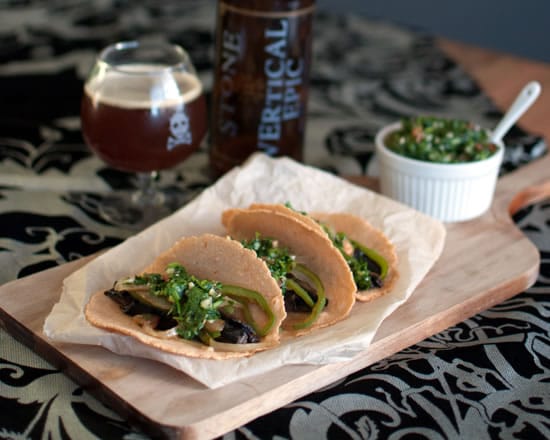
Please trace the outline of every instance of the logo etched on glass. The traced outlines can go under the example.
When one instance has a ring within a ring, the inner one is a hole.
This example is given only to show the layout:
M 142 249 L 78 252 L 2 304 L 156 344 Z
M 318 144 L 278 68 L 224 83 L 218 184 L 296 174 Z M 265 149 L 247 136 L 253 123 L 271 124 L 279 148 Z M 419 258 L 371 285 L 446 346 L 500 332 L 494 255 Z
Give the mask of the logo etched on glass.
M 190 128 L 189 119 L 185 112 L 183 108 L 179 108 L 172 116 L 170 119 L 170 130 L 171 134 L 168 139 L 167 144 L 167 150 L 170 151 L 179 145 L 183 144 L 186 145 L 191 145 L 192 139 Z

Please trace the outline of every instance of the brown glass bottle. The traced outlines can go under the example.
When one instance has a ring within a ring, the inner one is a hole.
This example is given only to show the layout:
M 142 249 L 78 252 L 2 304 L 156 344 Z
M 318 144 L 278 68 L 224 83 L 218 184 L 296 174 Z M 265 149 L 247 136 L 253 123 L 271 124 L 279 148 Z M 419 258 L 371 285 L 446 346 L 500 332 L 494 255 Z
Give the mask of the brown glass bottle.
M 311 60 L 311 46 L 314 0 L 220 0 L 218 6 L 211 130 L 210 161 L 213 172 L 218 175 L 241 163 L 254 152 L 261 151 L 271 156 L 288 156 L 301 161 L 305 128 L 309 75 Z

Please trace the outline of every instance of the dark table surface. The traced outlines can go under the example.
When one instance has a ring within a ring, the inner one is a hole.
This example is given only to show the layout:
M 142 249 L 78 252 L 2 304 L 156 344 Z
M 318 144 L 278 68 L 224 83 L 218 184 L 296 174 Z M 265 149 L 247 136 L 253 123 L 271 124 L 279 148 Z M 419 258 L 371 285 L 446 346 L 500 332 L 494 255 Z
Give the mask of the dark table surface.
M 0 280 L 1 284 L 111 247 L 135 232 L 99 218 L 97 201 L 114 189 L 132 188 L 135 177 L 109 168 L 92 155 L 83 142 L 80 130 L 79 109 L 83 81 L 97 51 L 111 42 L 136 38 L 169 40 L 185 47 L 190 53 L 208 93 L 211 87 L 212 47 L 215 7 L 210 1 L 32 1 L 9 1 L 0 3 Z M 550 438 L 550 429 L 550 204 L 544 201 L 525 208 L 515 215 L 515 222 L 541 250 L 541 268 L 537 283 L 526 291 L 443 332 L 225 435 L 226 439 L 243 438 L 403 438 L 526 438 Z M 339 174 L 356 175 L 372 173 L 373 137 L 380 126 L 406 115 L 424 113 L 472 119 L 491 128 L 501 115 L 470 77 L 436 48 L 431 38 L 405 29 L 359 17 L 316 15 L 305 163 Z M 144 438 L 148 437 L 12 337 L 0 329 L 0 438 L 26 439 L 45 438 Z M 183 164 L 163 174 L 159 183 L 181 197 L 180 204 L 213 182 L 209 176 L 205 143 L 202 149 Z M 542 139 L 514 128 L 506 138 L 507 150 L 501 173 L 510 172 L 547 152 Z

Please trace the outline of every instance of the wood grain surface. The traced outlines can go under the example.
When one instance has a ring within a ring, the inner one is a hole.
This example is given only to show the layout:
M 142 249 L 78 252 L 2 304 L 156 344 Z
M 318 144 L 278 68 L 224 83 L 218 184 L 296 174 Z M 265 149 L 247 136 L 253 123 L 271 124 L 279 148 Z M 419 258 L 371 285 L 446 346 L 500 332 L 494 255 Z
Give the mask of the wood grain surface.
M 53 343 L 44 338 L 42 331 L 44 319 L 60 296 L 62 280 L 90 259 L 80 260 L 9 283 L 0 288 L 0 323 L 10 333 L 64 371 L 101 400 L 157 437 L 194 439 L 215 437 L 401 350 L 516 294 L 533 284 L 538 273 L 539 251 L 517 228 L 510 217 L 510 208 L 516 209 L 521 205 L 520 201 L 549 195 L 539 193 L 550 188 L 547 178 L 550 160 L 547 156 L 499 180 L 493 205 L 487 213 L 472 221 L 447 225 L 448 232 L 446 244 L 441 257 L 407 302 L 384 321 L 369 349 L 348 362 L 322 366 L 302 365 L 282 367 L 260 376 L 231 384 L 214 390 L 208 389 L 179 371 L 158 362 L 117 355 L 99 347 Z

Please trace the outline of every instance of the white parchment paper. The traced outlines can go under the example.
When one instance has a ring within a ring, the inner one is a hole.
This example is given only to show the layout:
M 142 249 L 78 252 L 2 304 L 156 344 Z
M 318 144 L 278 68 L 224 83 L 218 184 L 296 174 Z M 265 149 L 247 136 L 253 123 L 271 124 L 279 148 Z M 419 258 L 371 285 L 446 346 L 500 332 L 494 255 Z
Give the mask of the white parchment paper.
M 335 176 L 285 158 L 275 159 L 257 153 L 241 167 L 232 170 L 190 203 L 173 214 L 101 255 L 65 279 L 59 302 L 53 307 L 44 324 L 44 335 L 55 341 L 100 345 L 116 353 L 158 360 L 182 371 L 210 388 L 214 388 L 289 364 L 323 364 L 348 360 L 367 349 L 382 321 L 409 297 L 440 255 L 445 239 L 445 228 L 439 221 L 399 204 L 376 193 L 349 183 Z M 116 279 L 137 273 L 180 237 L 205 233 L 225 234 L 220 219 L 223 210 L 232 207 L 245 207 L 254 202 L 275 203 L 290 202 L 294 208 L 306 211 L 347 212 L 361 216 L 385 232 L 396 247 L 399 261 L 398 266 L 400 277 L 392 292 L 370 303 L 357 303 L 347 319 L 332 326 L 284 343 L 280 347 L 245 358 L 229 360 L 209 360 L 189 358 L 166 353 L 142 344 L 130 337 L 104 331 L 89 325 L 82 311 L 90 296 L 97 291 L 110 288 Z

